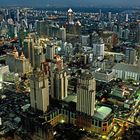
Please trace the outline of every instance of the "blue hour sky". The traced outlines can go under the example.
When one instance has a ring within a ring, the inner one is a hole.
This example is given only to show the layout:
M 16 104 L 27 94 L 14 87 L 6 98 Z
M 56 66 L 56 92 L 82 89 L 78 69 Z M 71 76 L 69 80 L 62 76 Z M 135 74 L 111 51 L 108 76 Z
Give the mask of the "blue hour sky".
M 128 7 L 132 6 L 132 7 L 136 6 L 140 6 L 140 0 L 0 0 L 0 6 L 7 6 L 11 5 L 16 6 L 48 6 L 46 5 L 55 6 L 92 6 L 97 7 L 95 6 L 100 7 Z

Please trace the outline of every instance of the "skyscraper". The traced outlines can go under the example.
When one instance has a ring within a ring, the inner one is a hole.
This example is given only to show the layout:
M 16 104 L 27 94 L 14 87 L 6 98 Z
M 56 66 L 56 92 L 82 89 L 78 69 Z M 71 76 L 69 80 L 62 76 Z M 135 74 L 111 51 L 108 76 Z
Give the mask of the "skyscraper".
M 46 50 L 46 57 L 47 59 L 51 59 L 51 61 L 54 57 L 55 53 L 55 45 L 49 44 L 51 45 L 47 45 Z
M 44 62 L 45 62 L 45 54 L 46 56 L 45 52 L 46 54 L 45 49 L 46 48 L 42 48 L 44 47 L 40 45 L 35 45 L 37 46 L 34 46 L 33 50 L 34 48 L 34 55 L 33 53 L 34 57 L 32 58 L 34 58 L 33 62 L 34 64 L 34 68 L 40 68 L 41 67 L 41 63 Z
M 44 71 L 42 71 L 38 69 L 39 70 L 35 70 L 31 76 L 30 79 L 30 91 L 31 89 L 30 96 L 31 106 L 35 111 L 38 110 L 44 112 L 46 112 L 48 110 L 49 102 L 49 94 L 48 79 L 47 75 L 45 75 Z
M 104 52 L 105 44 L 104 44 L 102 39 L 99 39 L 97 42 L 93 43 L 93 53 L 94 57 L 96 57 L 101 60 L 104 58 Z
M 112 13 L 110 11 L 108 14 L 108 20 L 111 21 L 112 17 Z
M 71 8 L 67 11 L 68 23 L 70 24 L 74 24 L 74 20 L 73 22 L 74 18 L 74 14 Z
M 60 36 L 59 36 L 62 41 L 65 42 L 66 40 L 66 30 L 63 26 L 61 29 L 60 27 Z
M 95 105 L 95 97 L 96 87 L 96 83 L 95 79 L 92 74 L 87 71 L 87 72 L 82 73 L 79 79 L 78 78 L 77 93 L 77 104 L 76 108 L 78 112 L 79 111 L 87 114 L 88 115 L 92 116 L 94 115 Z
M 17 22 L 21 21 L 20 20 L 20 14 L 19 16 L 20 12 L 18 8 L 17 10 Z
M 135 64 L 136 58 L 136 50 L 132 48 L 126 48 L 125 53 L 125 58 L 127 63 L 130 64 Z
M 56 61 L 55 63 L 56 67 L 53 71 L 53 69 L 51 69 L 51 97 L 56 99 L 61 100 L 65 98 L 66 96 L 67 98 L 68 83 L 68 77 L 66 72 L 63 68 L 63 62 L 60 57 L 61 56 L 56 56 Z

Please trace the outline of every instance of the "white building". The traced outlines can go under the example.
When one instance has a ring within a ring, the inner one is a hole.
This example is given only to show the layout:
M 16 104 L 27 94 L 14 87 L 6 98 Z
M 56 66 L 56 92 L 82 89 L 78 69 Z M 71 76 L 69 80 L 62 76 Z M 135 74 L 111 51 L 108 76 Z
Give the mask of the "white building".
M 8 72 L 9 72 L 9 66 L 0 66 L 0 82 L 2 81 L 3 81 L 3 75 Z M 2 88 L 2 84 L 0 83 L 0 89 Z
M 30 59 L 26 59 L 23 53 L 19 56 L 18 52 L 17 52 L 16 48 L 15 48 L 12 53 L 7 54 L 6 63 L 9 67 L 10 72 L 19 73 L 20 75 L 25 74 L 31 71 L 31 66 L 29 60 Z
M 73 25 L 74 23 L 74 14 L 72 9 L 70 9 L 72 8 L 68 9 L 67 13 L 68 23 Z
M 15 66 L 15 72 L 19 73 L 20 75 L 25 74 L 31 71 L 31 65 L 28 59 L 26 59 L 23 53 L 17 58 L 16 57 Z
M 49 102 L 49 94 L 48 79 L 47 75 L 44 74 L 43 71 L 37 70 L 39 71 L 34 71 L 30 79 L 30 91 L 31 89 L 30 95 L 31 107 L 35 110 L 39 110 L 43 112 L 46 112 L 48 110 Z
M 103 43 L 94 43 L 93 46 L 93 51 L 94 57 L 99 58 L 97 59 L 102 60 L 104 57 L 104 52 L 105 44 Z
M 134 66 L 129 64 L 121 63 L 117 63 L 112 69 L 115 73 L 116 78 L 120 78 L 124 80 L 131 79 L 138 80 L 139 82 L 140 78 L 140 67 L 138 66 Z
M 77 91 L 77 103 L 76 110 L 87 114 L 88 115 L 92 116 L 94 115 L 95 105 L 95 99 L 96 87 L 96 83 L 95 79 L 92 74 L 88 72 L 83 72 L 85 73 L 81 74 L 81 78 L 80 76 L 78 80 Z
M 60 32 L 59 36 L 62 41 L 65 42 L 66 40 L 66 30 L 63 26 L 61 29 L 60 27 Z

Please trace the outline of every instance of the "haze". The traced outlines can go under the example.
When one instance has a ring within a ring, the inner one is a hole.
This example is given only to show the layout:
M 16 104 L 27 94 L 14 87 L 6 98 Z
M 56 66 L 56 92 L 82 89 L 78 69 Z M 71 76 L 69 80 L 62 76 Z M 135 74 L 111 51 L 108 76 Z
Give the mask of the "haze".
M 85 6 L 101 7 L 133 7 L 138 6 L 136 7 L 140 6 L 140 0 L 0 0 L 0 5 L 3 6 L 34 6 L 32 7 L 37 6 L 62 6 L 60 7 L 68 6 L 66 7 L 73 6 L 83 6 L 87 7 Z

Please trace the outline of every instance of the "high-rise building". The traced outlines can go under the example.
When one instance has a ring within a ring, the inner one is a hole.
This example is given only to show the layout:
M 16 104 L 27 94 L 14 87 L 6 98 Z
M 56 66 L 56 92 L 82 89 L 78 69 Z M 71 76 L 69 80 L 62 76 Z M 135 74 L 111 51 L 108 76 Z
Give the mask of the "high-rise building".
M 24 48 L 23 46 L 23 52 L 25 56 L 25 57 L 29 59 L 33 67 L 33 58 L 32 54 L 34 53 L 33 50 L 34 52 L 33 48 L 34 44 L 34 39 L 30 37 L 26 37 L 24 40 L 23 44 Z
M 60 32 L 59 36 L 62 41 L 65 42 L 66 40 L 66 30 L 63 26 L 61 29 L 60 27 Z
M 127 63 L 130 64 L 135 64 L 136 58 L 136 50 L 132 48 L 126 48 L 125 53 L 125 58 Z
M 16 49 L 17 48 L 15 48 L 12 53 L 7 54 L 6 63 L 9 67 L 10 72 L 13 72 L 21 74 L 19 75 L 25 74 L 31 71 L 31 66 L 28 58 L 27 60 L 22 52 L 20 56 L 19 55 Z
M 84 72 L 84 74 L 83 72 L 78 80 L 77 91 L 77 104 L 76 108 L 78 112 L 79 111 L 87 114 L 88 115 L 92 116 L 94 115 L 95 105 L 95 99 L 96 87 L 96 83 L 95 79 L 92 74 L 88 72 Z
M 89 35 L 82 35 L 81 38 L 82 46 L 87 46 L 89 43 L 88 44 L 89 40 Z
M 111 21 L 112 17 L 112 13 L 110 11 L 108 14 L 108 20 Z
M 54 98 L 60 100 L 65 99 L 63 98 L 67 97 L 68 83 L 68 76 L 66 72 L 63 68 L 63 62 L 60 57 L 61 56 L 56 56 L 56 61 L 55 63 L 56 67 L 54 71 L 52 67 L 51 72 L 51 93 L 50 93 L 52 98 Z
M 46 35 L 47 31 L 46 29 L 47 25 L 47 23 L 43 20 L 39 21 L 36 21 L 36 23 L 37 33 L 40 35 L 38 36 L 42 36 L 41 37 Z
M 138 35 L 137 36 L 139 44 L 140 42 L 140 20 L 138 23 Z
M 51 45 L 47 45 L 46 50 L 46 57 L 47 59 L 51 59 L 52 60 L 54 58 L 55 54 L 55 45 L 49 44 Z
M 33 68 L 38 68 L 36 67 L 40 68 L 41 67 L 41 63 L 44 62 L 45 62 L 46 48 L 38 43 L 35 43 L 33 38 L 29 37 L 25 39 L 24 42 L 23 52 L 24 52 L 26 58 L 28 58 L 31 63 L 31 64 Z
M 31 71 L 31 65 L 28 59 L 27 60 L 22 52 L 21 54 L 17 59 L 16 57 L 15 68 L 16 66 L 15 72 L 19 73 L 20 75 L 25 74 Z
M 21 21 L 20 20 L 20 12 L 18 8 L 17 10 L 17 22 Z
M 19 54 L 16 48 L 16 46 L 12 52 L 7 54 L 6 61 L 6 63 L 9 67 L 9 71 L 11 72 L 15 72 L 15 62 L 17 57 L 18 59 L 19 55 Z
M 125 21 L 128 22 L 129 20 L 129 16 L 130 15 L 126 14 L 126 18 Z
M 44 46 L 34 46 L 33 50 L 34 48 L 34 54 L 32 55 L 34 55 L 33 59 L 34 57 L 33 62 L 34 66 L 32 67 L 36 68 L 40 68 L 43 61 L 44 63 L 45 61 L 45 57 L 46 53 L 45 48 L 42 47 Z
M 94 57 L 95 57 L 101 60 L 104 58 L 104 51 L 105 45 L 101 39 L 96 43 L 93 43 L 93 53 Z
M 70 24 L 74 24 L 74 14 L 71 8 L 67 11 L 68 24 L 69 23 Z
M 3 81 L 3 76 L 4 74 L 9 72 L 9 67 L 7 66 L 1 66 L 0 64 L 0 82 L 2 81 Z M 0 83 L 0 90 L 2 89 L 2 84 Z
M 48 110 L 49 102 L 49 94 L 48 79 L 47 75 L 45 75 L 44 71 L 39 70 L 35 70 L 31 76 L 30 79 L 30 92 L 31 90 L 30 95 L 31 106 L 35 111 L 38 110 L 44 112 L 46 112 Z

